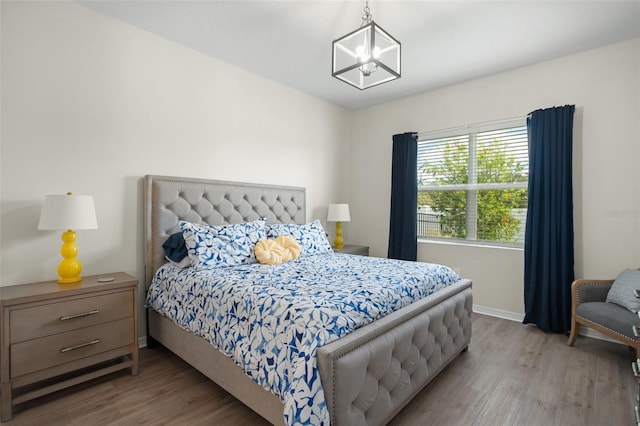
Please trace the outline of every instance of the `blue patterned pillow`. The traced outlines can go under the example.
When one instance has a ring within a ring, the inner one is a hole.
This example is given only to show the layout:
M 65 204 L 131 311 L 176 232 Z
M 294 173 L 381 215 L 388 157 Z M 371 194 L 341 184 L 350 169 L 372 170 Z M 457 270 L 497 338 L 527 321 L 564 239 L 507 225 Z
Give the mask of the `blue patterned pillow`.
M 318 219 L 312 222 L 304 225 L 290 224 L 266 224 L 267 238 L 276 238 L 281 235 L 291 236 L 300 244 L 302 251 L 299 257 L 328 253 L 332 253 L 331 245 L 327 239 L 325 231 Z
M 237 265 L 256 262 L 254 247 L 259 240 L 266 238 L 265 220 L 260 219 L 255 221 L 246 223 L 215 226 L 180 221 L 179 226 L 182 231 L 188 253 L 193 267 L 198 270 Z

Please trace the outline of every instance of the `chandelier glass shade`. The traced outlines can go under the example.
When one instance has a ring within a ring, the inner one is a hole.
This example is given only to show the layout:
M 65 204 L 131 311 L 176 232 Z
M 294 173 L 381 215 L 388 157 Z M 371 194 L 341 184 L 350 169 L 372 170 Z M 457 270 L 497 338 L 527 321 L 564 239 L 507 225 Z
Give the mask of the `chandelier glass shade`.
M 374 22 L 370 13 L 367 2 L 362 19 L 362 23 L 359 28 L 334 41 L 332 45 L 332 76 L 337 78 L 361 90 L 400 78 L 401 74 L 401 43 Z

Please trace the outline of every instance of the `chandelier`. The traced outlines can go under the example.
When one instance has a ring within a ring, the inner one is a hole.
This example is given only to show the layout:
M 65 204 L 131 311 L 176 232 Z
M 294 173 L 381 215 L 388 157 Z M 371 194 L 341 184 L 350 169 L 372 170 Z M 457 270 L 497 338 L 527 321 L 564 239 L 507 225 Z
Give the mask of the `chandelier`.
M 367 1 L 366 1 L 360 27 L 340 38 L 333 41 L 332 48 L 332 76 L 337 78 L 361 90 L 396 79 L 400 78 L 401 44 L 393 37 L 373 21 Z

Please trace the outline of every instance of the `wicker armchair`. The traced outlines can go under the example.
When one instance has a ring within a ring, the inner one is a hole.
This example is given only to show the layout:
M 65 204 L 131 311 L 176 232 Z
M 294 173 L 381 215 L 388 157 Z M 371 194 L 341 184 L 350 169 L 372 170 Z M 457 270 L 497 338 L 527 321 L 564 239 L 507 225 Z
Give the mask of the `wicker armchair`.
M 635 334 L 639 320 L 638 315 L 616 304 L 606 302 L 607 295 L 614 280 L 601 280 L 581 279 L 573 282 L 571 288 L 572 305 L 571 332 L 567 344 L 572 347 L 578 335 L 580 324 L 589 327 L 611 338 L 627 345 L 636 350 L 636 356 L 640 359 L 640 344 Z

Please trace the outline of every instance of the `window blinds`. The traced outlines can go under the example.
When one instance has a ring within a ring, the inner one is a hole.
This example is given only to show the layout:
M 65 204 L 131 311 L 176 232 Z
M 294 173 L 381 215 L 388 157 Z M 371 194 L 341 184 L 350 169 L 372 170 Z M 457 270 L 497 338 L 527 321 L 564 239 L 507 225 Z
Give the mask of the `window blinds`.
M 500 129 L 420 140 L 418 144 L 418 184 L 420 190 L 472 190 L 526 188 L 528 173 L 528 142 L 526 125 Z

